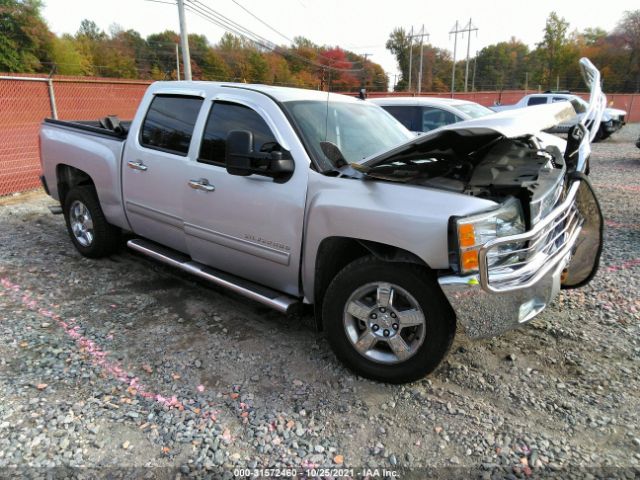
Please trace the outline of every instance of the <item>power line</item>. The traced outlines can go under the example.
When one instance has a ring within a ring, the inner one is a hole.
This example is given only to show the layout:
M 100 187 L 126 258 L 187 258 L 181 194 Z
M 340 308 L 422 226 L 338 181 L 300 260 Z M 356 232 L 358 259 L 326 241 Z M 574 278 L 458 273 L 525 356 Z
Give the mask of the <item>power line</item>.
M 280 36 L 288 41 L 292 44 L 295 44 L 294 40 L 283 34 L 279 31 L 270 25 L 254 14 L 236 0 L 231 1 L 238 6 L 251 16 L 257 20 L 265 26 Z
M 314 62 L 305 57 L 296 54 L 288 50 L 283 50 L 275 43 L 259 35 L 215 10 L 202 2 L 198 0 L 185 0 L 185 8 L 195 14 L 213 23 L 227 31 L 237 36 L 244 38 L 257 45 L 285 57 L 292 57 L 318 68 L 336 71 L 353 73 L 362 71 L 362 68 L 354 68 L 348 69 L 333 67 L 334 66 Z M 261 19 L 237 2 L 233 0 L 231 0 L 252 16 L 290 42 L 295 44 L 295 42 Z M 145 0 L 160 3 L 175 5 L 175 3 L 158 0 Z M 332 62 L 332 59 L 318 52 L 319 56 Z M 358 63 L 363 63 L 358 61 L 350 61 L 351 64 Z
M 321 64 L 310 60 L 289 50 L 284 50 L 274 43 L 255 33 L 212 9 L 198 0 L 187 0 L 187 9 L 235 35 L 242 37 L 259 46 L 285 57 L 292 57 L 317 68 L 322 69 L 343 72 L 360 72 L 363 68 L 355 69 L 347 69 L 334 67 L 330 65 Z
M 295 45 L 295 40 L 292 39 L 279 31 L 253 13 L 248 9 L 242 5 L 236 0 L 231 1 L 241 8 L 247 13 L 271 30 L 283 38 L 290 42 L 292 46 Z M 329 60 L 333 60 L 327 56 L 320 52 L 317 52 L 320 57 L 325 58 Z M 361 65 L 366 61 L 366 57 L 364 62 L 356 61 L 350 61 L 350 63 L 360 63 Z M 370 55 L 369 53 L 365 55 Z

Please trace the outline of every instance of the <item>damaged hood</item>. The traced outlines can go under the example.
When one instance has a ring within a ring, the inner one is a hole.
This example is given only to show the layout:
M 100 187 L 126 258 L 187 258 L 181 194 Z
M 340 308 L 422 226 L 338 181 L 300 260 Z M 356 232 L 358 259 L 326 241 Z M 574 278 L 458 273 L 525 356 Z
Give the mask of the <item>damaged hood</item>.
M 493 134 L 509 138 L 515 138 L 530 135 L 536 135 L 543 130 L 547 129 L 574 117 L 576 113 L 570 102 L 560 102 L 552 104 L 538 105 L 525 108 L 504 111 L 480 118 L 465 121 L 448 125 L 411 139 L 385 152 L 377 153 L 358 162 L 359 165 L 371 167 L 384 162 L 390 158 L 412 148 L 432 142 L 439 142 L 444 136 L 458 135 L 462 137 L 468 137 L 476 135 L 488 135 Z

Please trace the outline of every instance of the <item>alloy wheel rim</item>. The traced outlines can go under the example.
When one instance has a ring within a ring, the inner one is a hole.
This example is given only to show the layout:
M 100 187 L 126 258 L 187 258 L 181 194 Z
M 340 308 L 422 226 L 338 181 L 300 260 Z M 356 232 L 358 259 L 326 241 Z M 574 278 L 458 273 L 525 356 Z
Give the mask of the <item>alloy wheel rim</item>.
M 354 291 L 345 304 L 343 318 L 344 329 L 348 339 L 359 354 L 374 362 L 391 365 L 403 362 L 414 356 L 424 342 L 426 331 L 425 315 L 416 299 L 403 288 L 388 282 L 373 282 L 362 286 Z
M 89 247 L 93 242 L 95 237 L 92 217 L 90 212 L 84 203 L 76 199 L 70 206 L 70 224 L 73 235 L 79 244 L 84 247 Z

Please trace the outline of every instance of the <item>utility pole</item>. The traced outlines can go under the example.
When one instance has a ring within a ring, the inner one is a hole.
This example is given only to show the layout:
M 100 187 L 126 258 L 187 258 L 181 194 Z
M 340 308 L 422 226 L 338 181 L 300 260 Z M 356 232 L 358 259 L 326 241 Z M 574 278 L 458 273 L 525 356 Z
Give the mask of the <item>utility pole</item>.
M 177 79 L 179 82 L 180 78 L 180 68 L 179 51 L 179 47 L 178 43 L 175 44 L 176 58 L 176 63 Z
M 453 63 L 452 69 L 451 90 L 451 98 L 453 98 L 455 89 L 455 73 L 456 63 L 457 43 L 457 39 L 458 35 L 461 31 L 458 27 L 458 21 L 456 20 L 455 26 L 453 30 L 448 33 L 454 34 L 454 40 Z
M 474 59 L 474 65 L 472 79 L 472 92 L 475 92 L 475 80 L 476 76 L 477 64 L 478 51 L 477 50 Z
M 424 44 L 423 39 L 426 35 L 429 39 L 430 34 L 425 32 L 424 23 L 422 26 L 421 33 L 412 36 L 412 40 L 414 36 L 415 37 L 420 37 L 420 62 L 419 71 L 418 82 L 417 93 L 421 93 L 422 80 L 423 70 L 423 46 Z
M 411 89 L 412 69 L 412 64 L 413 48 L 412 50 L 413 44 L 413 25 L 411 28 L 411 32 L 409 37 L 410 39 L 410 55 L 409 68 L 408 89 L 407 89 L 410 93 Z
M 465 78 L 465 92 L 469 91 L 468 90 L 468 84 L 469 66 L 470 44 L 471 31 L 476 31 L 477 35 L 478 28 L 472 24 L 472 20 L 471 17 L 464 31 L 466 31 L 468 36 L 467 53 L 466 59 Z
M 527 72 L 525 72 L 525 95 L 529 94 L 528 93 L 528 79 L 529 73 Z
M 366 88 L 366 65 L 367 57 L 371 56 L 373 54 L 368 53 L 364 53 L 363 55 L 362 53 L 363 58 L 362 69 L 361 88 Z
M 190 54 L 189 50 L 188 37 L 185 14 L 184 9 L 184 0 L 177 0 L 178 12 L 179 14 L 180 30 L 182 51 L 184 67 L 184 74 L 185 80 L 190 81 L 192 80 L 192 76 L 190 60 Z

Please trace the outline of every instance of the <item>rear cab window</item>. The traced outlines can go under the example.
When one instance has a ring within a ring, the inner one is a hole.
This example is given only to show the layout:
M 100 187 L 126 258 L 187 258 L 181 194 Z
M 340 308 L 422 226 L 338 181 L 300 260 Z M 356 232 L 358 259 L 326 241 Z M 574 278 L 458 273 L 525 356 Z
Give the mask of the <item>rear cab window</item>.
M 225 165 L 226 141 L 229 132 L 236 130 L 247 130 L 253 134 L 253 150 L 257 152 L 269 152 L 280 147 L 273 133 L 262 117 L 254 110 L 246 106 L 230 102 L 219 101 L 214 103 L 209 113 L 203 135 L 197 162 L 218 165 Z
M 199 97 L 176 95 L 164 95 L 160 94 L 155 96 L 150 105 L 143 123 L 140 134 L 140 144 L 144 147 L 182 156 L 187 156 L 197 118 L 204 99 Z

